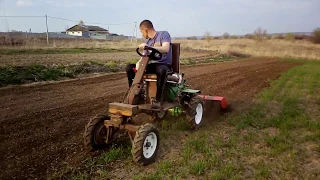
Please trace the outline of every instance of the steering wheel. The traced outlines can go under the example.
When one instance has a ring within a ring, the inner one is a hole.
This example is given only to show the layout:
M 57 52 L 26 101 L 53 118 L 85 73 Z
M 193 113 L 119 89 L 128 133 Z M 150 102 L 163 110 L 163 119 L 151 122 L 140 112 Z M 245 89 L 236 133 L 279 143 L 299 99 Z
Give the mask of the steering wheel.
M 149 55 L 148 53 L 144 55 L 139 52 L 139 48 L 136 49 L 137 54 L 138 54 L 142 57 L 148 57 L 152 60 L 160 60 L 162 58 L 162 54 L 157 50 L 154 48 L 147 46 L 145 46 L 144 50 L 151 50 L 151 52 Z

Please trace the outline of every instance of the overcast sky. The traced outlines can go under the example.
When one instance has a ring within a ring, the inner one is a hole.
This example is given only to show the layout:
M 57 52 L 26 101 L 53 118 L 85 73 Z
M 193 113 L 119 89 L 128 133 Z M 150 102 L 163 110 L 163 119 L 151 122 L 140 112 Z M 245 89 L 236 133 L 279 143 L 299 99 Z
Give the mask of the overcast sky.
M 134 28 L 134 21 L 139 23 L 144 19 L 150 19 L 154 24 L 156 30 L 167 30 L 173 37 L 184 36 L 202 36 L 207 30 L 213 35 L 221 35 L 225 32 L 239 35 L 247 33 L 251 33 L 259 26 L 268 30 L 269 33 L 284 32 L 309 32 L 320 26 L 320 0 L 90 0 L 0 0 L 0 15 L 15 16 L 43 16 L 45 15 L 79 21 L 107 24 L 123 24 L 121 25 L 109 25 L 109 32 L 127 35 L 132 35 Z M 31 27 L 32 32 L 44 32 L 46 29 L 44 17 L 38 18 L 11 18 L 7 18 L 10 30 L 28 31 Z M 63 31 L 68 27 L 72 26 L 77 22 L 71 22 L 49 18 L 48 21 L 49 27 L 49 31 Z M 5 20 L 2 16 L 0 22 L 0 31 L 6 31 Z M 107 29 L 108 25 L 98 25 Z M 138 37 L 141 37 L 139 30 Z

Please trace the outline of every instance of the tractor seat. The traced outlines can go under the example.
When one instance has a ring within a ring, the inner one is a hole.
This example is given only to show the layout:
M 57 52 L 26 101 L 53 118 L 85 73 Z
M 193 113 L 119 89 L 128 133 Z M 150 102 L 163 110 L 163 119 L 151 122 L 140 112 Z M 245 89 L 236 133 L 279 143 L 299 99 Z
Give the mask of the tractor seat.
M 179 77 L 172 76 L 172 73 L 168 73 L 170 74 L 167 76 L 167 81 L 172 81 L 178 83 L 179 81 Z M 146 79 L 157 80 L 157 75 L 155 74 L 145 74 L 143 77 L 143 79 Z

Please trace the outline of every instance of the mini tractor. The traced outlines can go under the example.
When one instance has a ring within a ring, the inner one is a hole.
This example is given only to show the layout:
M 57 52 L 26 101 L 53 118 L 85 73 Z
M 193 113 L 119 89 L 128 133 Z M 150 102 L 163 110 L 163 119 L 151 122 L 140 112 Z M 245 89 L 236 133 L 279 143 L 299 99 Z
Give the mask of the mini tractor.
M 142 58 L 140 66 L 136 73 L 133 83 L 121 102 L 117 102 L 109 103 L 108 115 L 98 115 L 90 120 L 85 127 L 84 138 L 84 144 L 90 148 L 95 149 L 103 147 L 108 144 L 112 143 L 115 133 L 124 129 L 129 136 L 132 144 L 132 148 L 131 152 L 135 163 L 142 165 L 146 165 L 155 162 L 160 143 L 160 135 L 159 131 L 153 123 L 149 123 L 137 125 L 132 118 L 140 113 L 145 113 L 151 115 L 154 120 L 159 119 L 165 119 L 167 112 L 178 108 L 186 117 L 191 129 L 198 129 L 202 123 L 204 112 L 204 107 L 205 101 L 215 101 L 219 103 L 219 108 L 223 109 L 227 107 L 227 102 L 226 98 L 218 96 L 213 96 L 201 95 L 201 90 L 189 89 L 184 78 L 184 74 L 180 73 L 180 43 L 171 43 L 172 53 L 172 67 L 167 76 L 167 81 L 163 93 L 163 101 L 161 109 L 152 109 L 152 99 L 156 96 L 157 86 L 157 78 L 156 74 L 146 74 L 145 71 L 150 59 L 155 60 L 161 59 L 162 55 L 159 51 L 151 47 L 145 47 L 146 53 L 141 54 L 138 47 L 136 51 Z

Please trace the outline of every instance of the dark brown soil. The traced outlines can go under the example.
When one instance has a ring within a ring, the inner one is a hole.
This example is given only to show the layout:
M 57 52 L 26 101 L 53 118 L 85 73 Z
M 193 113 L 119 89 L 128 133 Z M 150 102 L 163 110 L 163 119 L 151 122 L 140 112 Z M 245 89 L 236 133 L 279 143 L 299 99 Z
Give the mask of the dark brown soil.
M 85 125 L 89 119 L 99 113 L 106 113 L 108 103 L 120 100 L 128 88 L 125 74 L 120 73 L 106 76 L 48 84 L 41 84 L 30 86 L 13 87 L 0 89 L 0 175 L 1 179 L 11 179 L 13 178 L 24 179 L 28 178 L 33 179 L 37 178 L 42 179 L 57 169 L 68 166 L 73 166 L 82 160 L 87 152 L 83 149 L 82 136 Z M 226 96 L 230 102 L 237 105 L 242 104 L 250 99 L 254 98 L 254 95 L 269 85 L 269 80 L 273 80 L 278 78 L 282 72 L 286 71 L 297 64 L 286 62 L 279 62 L 274 59 L 255 59 L 222 63 L 216 65 L 203 65 L 181 68 L 186 76 L 188 84 L 193 88 L 201 89 L 204 94 Z

